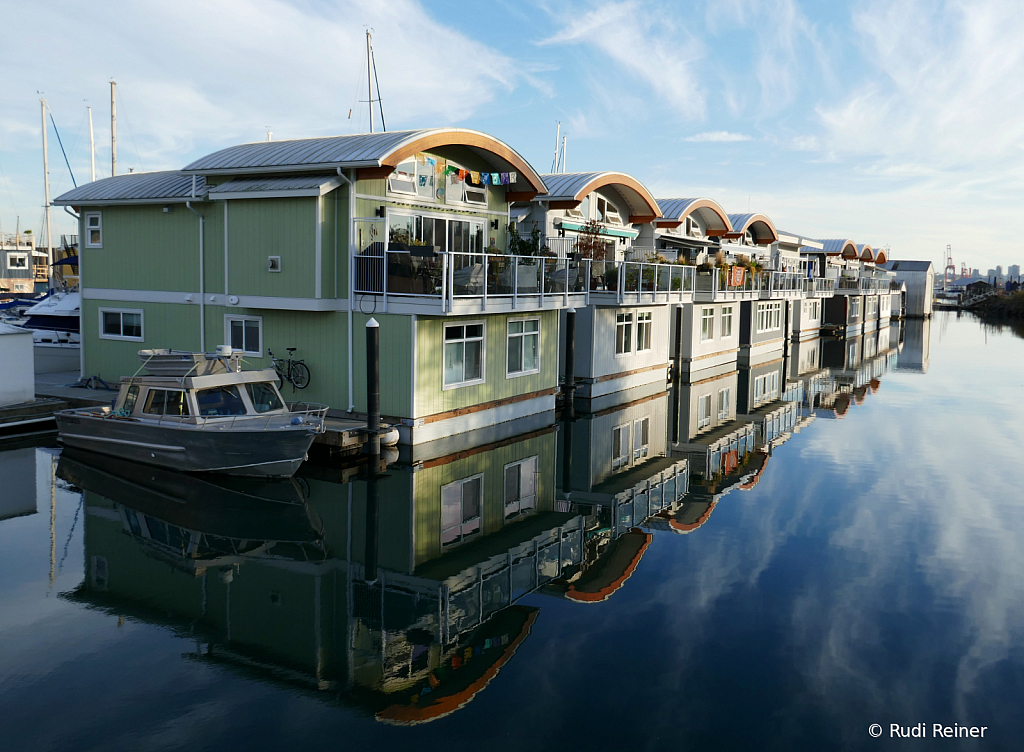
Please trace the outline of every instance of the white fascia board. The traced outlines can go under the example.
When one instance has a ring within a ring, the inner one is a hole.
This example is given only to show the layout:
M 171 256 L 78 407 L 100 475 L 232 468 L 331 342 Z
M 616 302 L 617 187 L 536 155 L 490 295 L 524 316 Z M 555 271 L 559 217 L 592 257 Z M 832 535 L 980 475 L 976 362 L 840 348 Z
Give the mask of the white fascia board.
M 210 200 L 223 200 L 260 198 L 320 197 L 339 187 L 343 183 L 337 178 L 326 179 L 319 187 L 299 189 L 286 189 L 266 191 L 234 191 L 216 192 L 212 188 L 208 196 Z
M 260 296 L 232 296 L 207 292 L 205 304 L 209 306 L 224 306 L 228 312 L 236 308 L 248 308 L 272 310 L 314 311 L 335 311 L 346 310 L 348 306 L 348 299 L 326 299 Z M 162 291 L 97 288 L 85 288 L 82 292 L 83 299 L 143 303 L 162 303 L 192 305 L 199 305 L 199 291 Z M 230 303 L 232 298 L 237 298 L 237 303 Z
M 184 197 L 150 198 L 142 199 L 131 199 L 127 198 L 115 199 L 91 200 L 61 201 L 52 201 L 52 205 L 80 207 L 99 207 L 115 205 L 158 204 L 164 205 L 169 204 L 183 204 L 190 201 L 195 202 L 200 202 L 204 200 L 204 196 L 199 196 L 193 197 L 188 196 Z

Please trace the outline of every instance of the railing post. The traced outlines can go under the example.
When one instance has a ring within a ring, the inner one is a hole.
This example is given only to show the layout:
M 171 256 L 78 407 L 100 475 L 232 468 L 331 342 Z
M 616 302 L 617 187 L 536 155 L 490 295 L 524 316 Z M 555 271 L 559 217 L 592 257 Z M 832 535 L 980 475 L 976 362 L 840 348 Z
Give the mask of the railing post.
M 587 272 L 585 282 L 585 294 L 586 304 L 590 306 L 590 295 L 592 283 L 592 259 L 588 258 L 585 265 Z
M 518 256 L 512 256 L 512 308 L 514 311 L 517 307 L 518 287 Z
M 567 253 L 564 261 L 565 267 L 565 274 L 563 294 L 563 307 L 568 307 L 569 269 L 569 257 Z
M 387 250 L 385 250 L 382 258 L 383 268 L 383 312 L 386 313 L 388 305 L 388 277 Z
M 442 312 L 450 312 L 450 307 L 448 299 L 448 254 L 443 252 L 442 256 L 441 303 Z
M 483 287 L 482 310 L 486 310 L 488 298 L 488 278 L 489 256 L 486 252 L 483 256 Z
M 618 283 L 617 287 L 618 297 L 618 303 L 621 305 L 623 301 L 624 289 L 626 274 L 625 275 L 626 262 L 624 261 L 619 263 L 618 271 Z

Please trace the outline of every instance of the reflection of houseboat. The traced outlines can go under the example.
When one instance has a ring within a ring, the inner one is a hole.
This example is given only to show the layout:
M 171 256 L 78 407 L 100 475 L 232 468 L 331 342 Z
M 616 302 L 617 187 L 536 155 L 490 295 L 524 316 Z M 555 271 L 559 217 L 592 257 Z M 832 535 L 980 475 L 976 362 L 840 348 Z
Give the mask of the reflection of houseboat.
M 55 414 L 62 443 L 69 446 L 180 471 L 209 472 L 272 477 L 290 477 L 303 462 L 317 432 L 323 432 L 326 407 L 301 403 L 288 407 L 277 390 L 275 370 L 238 371 L 240 356 L 214 357 L 165 351 L 141 351 L 147 370 L 158 375 L 124 378 L 114 407 L 91 407 L 61 411 Z

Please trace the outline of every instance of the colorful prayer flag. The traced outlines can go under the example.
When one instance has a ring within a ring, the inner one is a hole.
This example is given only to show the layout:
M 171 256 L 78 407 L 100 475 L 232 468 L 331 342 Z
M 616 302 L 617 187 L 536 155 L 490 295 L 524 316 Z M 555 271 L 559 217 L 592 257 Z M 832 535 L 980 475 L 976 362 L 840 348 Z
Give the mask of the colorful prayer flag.
M 416 153 L 415 158 L 418 164 L 422 165 L 426 163 L 426 159 L 424 154 L 420 153 Z
M 491 185 L 501 185 L 500 173 L 490 173 L 491 177 Z
M 458 175 L 460 180 L 464 181 L 469 173 L 468 172 L 467 170 L 463 169 L 459 169 L 458 171 Z
M 483 185 L 490 185 L 491 181 L 491 174 L 486 172 L 481 173 L 481 180 Z
M 510 171 L 509 176 L 510 183 L 514 183 L 517 182 L 517 176 L 518 178 L 517 172 L 511 172 Z
M 501 184 L 504 185 L 508 185 L 509 183 L 509 173 L 502 173 L 500 174 L 501 180 Z
M 471 182 L 476 185 L 479 185 L 481 182 L 481 177 L 479 172 L 475 171 L 471 171 L 470 174 L 471 178 Z

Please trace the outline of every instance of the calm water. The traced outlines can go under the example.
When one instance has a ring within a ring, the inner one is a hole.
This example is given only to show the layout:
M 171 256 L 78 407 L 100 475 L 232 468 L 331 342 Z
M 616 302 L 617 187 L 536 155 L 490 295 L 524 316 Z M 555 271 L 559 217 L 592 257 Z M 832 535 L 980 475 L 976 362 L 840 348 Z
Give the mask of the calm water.
M 1019 707 L 1024 687 L 1024 466 L 1024 339 L 942 313 L 927 327 L 908 325 L 901 351 L 848 364 L 842 345 L 823 394 L 787 360 L 778 399 L 714 430 L 723 435 L 741 424 L 761 425 L 754 452 L 715 456 L 726 477 L 698 478 L 700 431 L 689 442 L 689 494 L 664 451 L 685 444 L 692 388 L 686 385 L 572 425 L 570 468 L 566 468 L 566 428 L 544 429 L 411 468 L 396 467 L 381 481 L 377 545 L 367 544 L 366 483 L 336 470 L 310 468 L 293 484 L 217 484 L 35 448 L 0 452 L 0 748 L 14 750 L 290 749 L 302 745 L 376 745 L 380 749 L 559 748 L 672 749 L 1019 749 L 1024 732 Z M 890 740 L 889 723 L 988 726 L 984 740 Z M 666 484 L 642 501 L 650 519 L 621 493 L 653 473 Z M 741 392 L 758 374 L 739 369 L 732 381 Z M 613 443 L 632 424 L 623 459 Z M 872 723 L 883 725 L 882 739 L 868 736 Z M 773 429 L 763 417 L 781 407 Z

